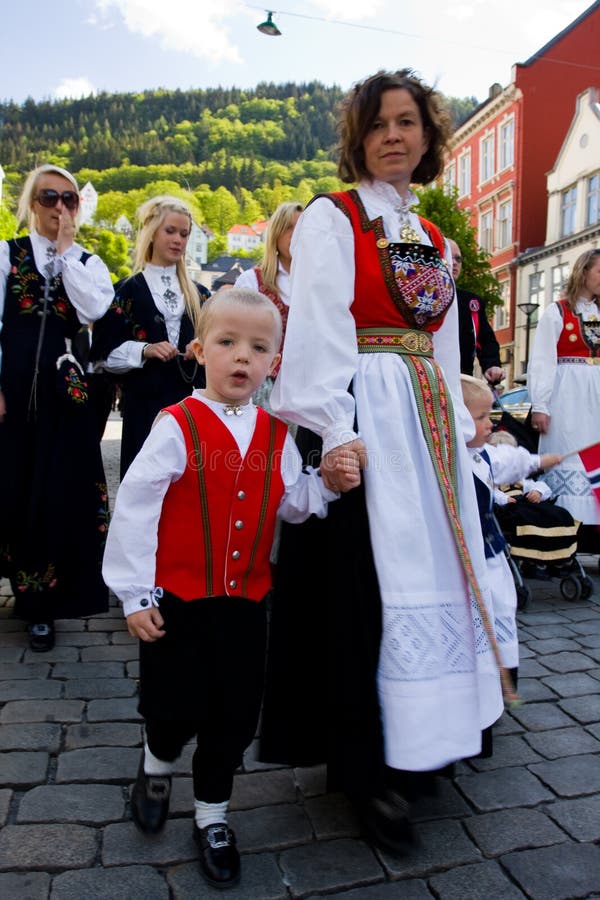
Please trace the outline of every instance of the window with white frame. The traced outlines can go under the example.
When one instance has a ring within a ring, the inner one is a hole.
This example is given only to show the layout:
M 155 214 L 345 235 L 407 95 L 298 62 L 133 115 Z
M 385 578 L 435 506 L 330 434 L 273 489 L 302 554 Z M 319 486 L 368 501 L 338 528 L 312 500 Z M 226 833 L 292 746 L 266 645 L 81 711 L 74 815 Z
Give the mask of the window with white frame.
M 551 300 L 556 301 L 563 297 L 568 279 L 570 268 L 568 263 L 562 263 L 552 268 L 551 275 L 552 282 L 551 287 Z
M 458 193 L 460 198 L 461 197 L 471 193 L 471 153 L 469 149 L 458 158 Z
M 596 173 L 587 179 L 587 199 L 586 226 L 597 224 L 600 220 L 600 173 Z
M 498 247 L 503 248 L 508 247 L 512 241 L 512 199 L 508 199 L 500 204 L 498 208 Z
M 539 310 L 534 313 L 532 319 L 532 323 L 537 320 L 538 312 L 544 307 L 545 285 L 545 271 L 541 271 L 533 273 L 529 277 L 529 294 L 528 301 L 539 306 Z
M 502 299 L 502 304 L 494 307 L 493 328 L 495 331 L 507 328 L 510 324 L 509 305 L 509 284 L 508 280 L 500 281 L 500 295 Z
M 452 194 L 456 185 L 456 165 L 455 161 L 451 161 L 445 169 L 443 179 L 444 189 L 447 194 Z
M 503 170 L 514 164 L 514 119 L 512 117 L 500 125 L 499 132 L 499 169 Z
M 487 181 L 494 175 L 494 135 L 492 134 L 484 137 L 480 142 L 480 183 Z
M 485 251 L 491 253 L 493 249 L 493 214 L 492 210 L 487 210 L 481 213 L 479 223 L 479 244 Z
M 560 233 L 562 237 L 575 233 L 577 193 L 577 187 L 574 185 L 561 193 L 561 229 Z

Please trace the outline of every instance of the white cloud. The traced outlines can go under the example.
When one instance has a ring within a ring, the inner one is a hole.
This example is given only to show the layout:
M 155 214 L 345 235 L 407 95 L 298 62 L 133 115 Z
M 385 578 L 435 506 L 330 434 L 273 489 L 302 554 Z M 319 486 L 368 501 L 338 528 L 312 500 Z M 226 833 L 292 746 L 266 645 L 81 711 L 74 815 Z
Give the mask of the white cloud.
M 175 5 L 161 0 L 95 0 L 99 17 L 105 19 L 111 14 L 120 15 L 125 25 L 131 32 L 157 41 L 162 50 L 188 53 L 215 63 L 223 62 L 238 63 L 242 61 L 239 49 L 230 40 L 226 21 L 243 12 L 243 6 L 236 0 L 180 0 Z
M 79 99 L 96 93 L 98 89 L 85 77 L 66 77 L 53 89 L 52 96 L 56 99 Z

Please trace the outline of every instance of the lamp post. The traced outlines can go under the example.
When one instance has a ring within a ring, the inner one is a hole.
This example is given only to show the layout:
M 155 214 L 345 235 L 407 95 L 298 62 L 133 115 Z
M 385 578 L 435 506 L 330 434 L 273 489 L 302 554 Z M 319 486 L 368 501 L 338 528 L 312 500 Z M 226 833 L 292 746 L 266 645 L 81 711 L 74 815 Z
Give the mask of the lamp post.
M 539 303 L 531 301 L 518 304 L 518 308 L 523 312 L 526 317 L 525 349 L 524 373 L 527 372 L 529 356 L 529 347 L 531 323 L 531 319 L 534 314 L 539 308 Z

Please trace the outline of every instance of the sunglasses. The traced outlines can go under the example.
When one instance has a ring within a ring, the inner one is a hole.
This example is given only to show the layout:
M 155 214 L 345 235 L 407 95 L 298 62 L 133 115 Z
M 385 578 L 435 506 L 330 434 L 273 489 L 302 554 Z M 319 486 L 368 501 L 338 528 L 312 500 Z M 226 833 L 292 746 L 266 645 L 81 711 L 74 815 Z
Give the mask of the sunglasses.
M 50 208 L 55 207 L 60 199 L 65 207 L 69 210 L 73 210 L 77 208 L 79 204 L 79 196 L 76 191 L 68 190 L 61 193 L 53 189 L 41 189 L 35 198 L 43 207 Z

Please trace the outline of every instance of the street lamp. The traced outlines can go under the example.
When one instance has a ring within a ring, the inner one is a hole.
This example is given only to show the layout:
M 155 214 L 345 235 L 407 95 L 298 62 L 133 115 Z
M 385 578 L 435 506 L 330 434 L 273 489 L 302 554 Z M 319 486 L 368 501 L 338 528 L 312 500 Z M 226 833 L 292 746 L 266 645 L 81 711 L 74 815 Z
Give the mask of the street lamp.
M 267 10 L 267 20 L 257 25 L 257 29 L 262 33 L 271 36 L 280 36 L 281 32 L 276 25 L 272 20 L 273 12 Z
M 539 308 L 539 303 L 533 301 L 518 303 L 518 308 L 523 312 L 526 317 L 525 349 L 524 373 L 528 372 L 527 371 L 529 356 L 529 346 L 531 323 L 531 319 L 534 314 Z

